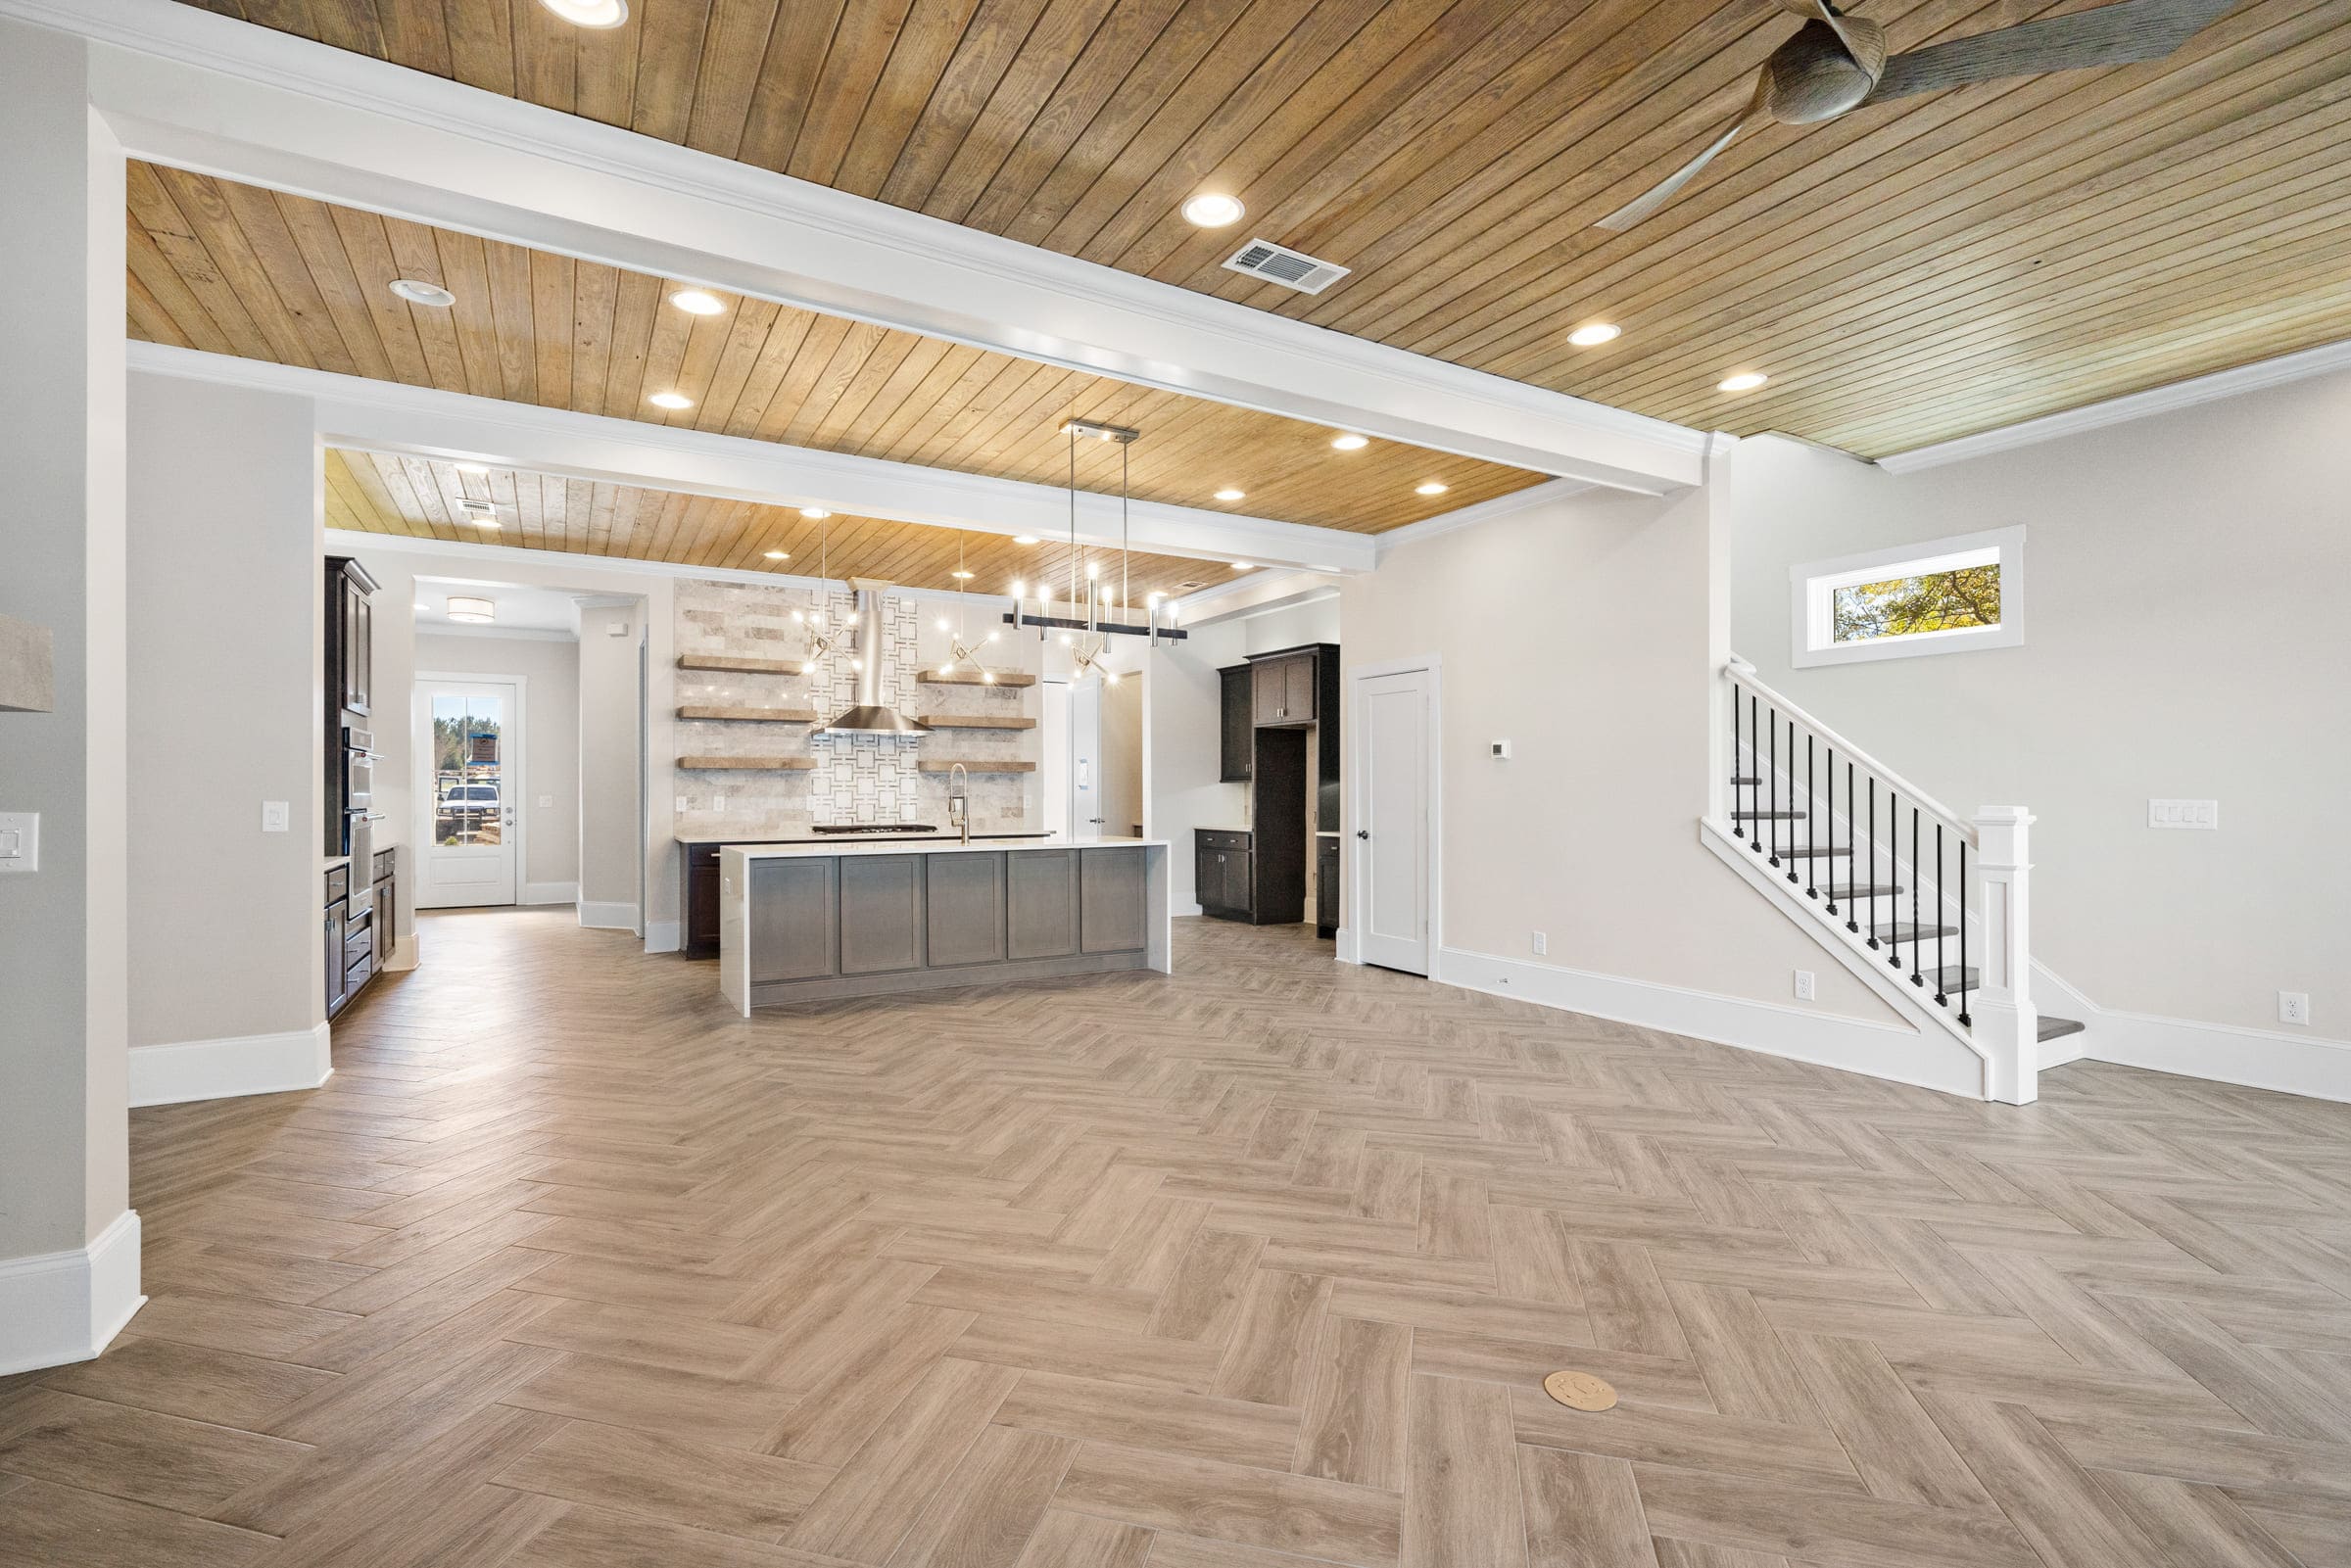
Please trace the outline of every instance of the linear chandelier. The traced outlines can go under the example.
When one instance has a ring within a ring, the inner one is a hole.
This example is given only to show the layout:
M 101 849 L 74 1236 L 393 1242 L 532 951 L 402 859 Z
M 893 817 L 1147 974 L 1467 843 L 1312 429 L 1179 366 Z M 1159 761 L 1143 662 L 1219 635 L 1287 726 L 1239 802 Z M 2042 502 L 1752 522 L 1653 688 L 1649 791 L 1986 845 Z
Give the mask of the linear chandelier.
M 1071 615 L 1054 615 L 1049 581 L 1040 581 L 1036 611 L 1028 611 L 1025 585 L 1016 581 L 1005 622 L 1016 627 L 1036 626 L 1041 641 L 1049 629 L 1060 629 L 1064 645 L 1071 648 L 1077 674 L 1100 673 L 1106 684 L 1115 684 L 1119 676 L 1102 662 L 1112 636 L 1145 636 L 1155 647 L 1161 641 L 1183 641 L 1188 635 L 1174 626 L 1173 605 L 1163 604 L 1163 594 L 1149 594 L 1146 619 L 1135 624 L 1104 620 L 1104 610 L 1133 612 L 1128 588 L 1130 490 L 1127 448 L 1142 435 L 1138 429 L 1073 417 L 1061 427 L 1069 442 L 1068 501 L 1069 593 Z M 1105 603 L 1098 564 L 1088 560 L 1078 535 L 1077 448 L 1080 437 L 1119 445 L 1121 456 L 1121 554 L 1118 597 Z

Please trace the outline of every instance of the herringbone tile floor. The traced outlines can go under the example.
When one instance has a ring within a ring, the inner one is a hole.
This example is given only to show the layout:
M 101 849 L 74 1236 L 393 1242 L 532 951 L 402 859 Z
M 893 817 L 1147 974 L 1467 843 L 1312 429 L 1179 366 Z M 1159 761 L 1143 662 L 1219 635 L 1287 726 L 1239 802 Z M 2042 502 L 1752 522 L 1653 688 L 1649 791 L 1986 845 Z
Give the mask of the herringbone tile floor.
M 1333 964 L 1300 933 L 1180 922 L 1177 972 L 730 1018 L 709 966 L 643 957 L 559 911 L 428 918 L 429 969 L 382 983 L 338 1029 L 337 1075 L 321 1092 L 138 1113 L 133 1147 L 152 1302 L 99 1362 L 0 1383 L 0 1559 L 15 1565 L 961 1565 L 965 1568 L 1307 1568 L 1308 1563 L 1698 1568 L 2327 1564 L 2351 1557 L 2351 1108 L 2093 1066 L 2051 1073 L 2038 1107 L 1994 1108 Z M 1584 1415 L 1549 1402 L 1538 1379 L 1565 1365 L 1611 1379 L 1620 1406 Z

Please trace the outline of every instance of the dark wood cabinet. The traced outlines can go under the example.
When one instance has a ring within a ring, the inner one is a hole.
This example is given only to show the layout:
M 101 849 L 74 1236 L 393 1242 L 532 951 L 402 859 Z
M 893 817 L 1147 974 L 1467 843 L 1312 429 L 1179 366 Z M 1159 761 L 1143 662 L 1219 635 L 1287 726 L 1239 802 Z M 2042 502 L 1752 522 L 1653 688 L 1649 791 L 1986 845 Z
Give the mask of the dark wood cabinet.
M 324 910 L 322 926 L 325 1012 L 330 1019 L 341 1013 L 370 980 L 388 967 L 396 937 L 397 895 L 396 849 L 377 850 L 365 864 L 355 862 L 330 868 L 323 877 Z
M 1252 833 L 1226 830 L 1195 830 L 1195 889 L 1204 914 L 1226 919 L 1253 921 L 1256 907 Z
M 1326 938 L 1335 937 L 1341 911 L 1341 839 L 1336 833 L 1321 833 L 1317 836 L 1315 894 L 1318 935 Z
M 1319 661 L 1314 654 L 1293 657 L 1282 662 L 1284 686 L 1283 709 L 1284 721 L 1288 723 L 1313 722 L 1317 719 L 1317 672 Z
M 368 716 L 372 707 L 372 634 L 370 596 L 379 587 L 359 561 L 348 557 L 330 556 L 325 559 L 326 582 L 324 644 L 326 652 L 325 689 L 332 721 L 330 736 L 337 732 L 347 716 Z
M 1316 723 L 1319 656 L 1311 650 L 1253 656 L 1250 664 L 1253 719 L 1257 727 L 1304 726 Z
M 1254 721 L 1252 702 L 1252 667 L 1244 664 L 1220 670 L 1220 782 L 1246 782 L 1252 777 Z

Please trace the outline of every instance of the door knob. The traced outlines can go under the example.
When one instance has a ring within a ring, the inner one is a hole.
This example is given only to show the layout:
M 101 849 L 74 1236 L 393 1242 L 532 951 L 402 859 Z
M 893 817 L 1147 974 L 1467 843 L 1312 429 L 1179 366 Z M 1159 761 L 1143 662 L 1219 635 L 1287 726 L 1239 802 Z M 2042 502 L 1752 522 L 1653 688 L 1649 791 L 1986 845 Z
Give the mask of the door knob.
M 1359 829 L 1356 832 L 1355 836 L 1359 838 L 1367 840 L 1368 836 L 1367 831 Z

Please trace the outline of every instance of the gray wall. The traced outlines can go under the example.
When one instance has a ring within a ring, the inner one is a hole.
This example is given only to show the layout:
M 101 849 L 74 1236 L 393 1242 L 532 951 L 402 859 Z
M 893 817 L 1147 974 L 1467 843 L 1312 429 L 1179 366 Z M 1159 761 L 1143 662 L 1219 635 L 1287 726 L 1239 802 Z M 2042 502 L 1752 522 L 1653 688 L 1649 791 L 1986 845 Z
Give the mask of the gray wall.
M 2037 958 L 2102 1009 L 2276 1030 L 2279 989 L 2311 994 L 2314 1037 L 2351 1038 L 2351 855 L 2339 826 L 2351 788 L 2351 630 L 2341 604 L 2351 569 L 2351 375 L 2331 375 L 1900 477 L 1769 437 L 1744 443 L 1731 457 L 1736 646 L 1768 682 L 1956 809 L 2021 803 L 2036 812 L 2033 930 Z M 1789 567 L 1871 548 L 2023 524 L 2031 609 L 2024 646 L 1801 671 L 1791 667 Z M 2219 832 L 2148 830 L 2148 797 L 2218 798 Z
M 136 890 L 130 932 L 130 1043 L 148 1045 L 302 1031 L 323 1019 L 320 940 L 323 717 L 319 470 L 309 400 L 138 374 L 129 387 L 129 836 Z M 289 832 L 262 832 L 263 801 L 290 802 Z
M 579 646 L 579 900 L 583 923 L 621 926 L 634 924 L 640 887 L 639 846 L 642 782 L 639 763 L 640 651 L 644 632 L 642 604 L 583 606 Z
M 580 860 L 580 646 L 570 640 L 457 634 L 419 628 L 413 641 L 416 673 L 480 675 L 523 679 L 523 792 L 516 804 L 524 832 L 517 900 L 523 903 L 565 903 L 576 898 Z M 405 715 L 412 711 L 413 679 L 406 690 L 384 692 L 389 711 Z M 402 603 L 385 596 L 384 614 L 400 614 Z

